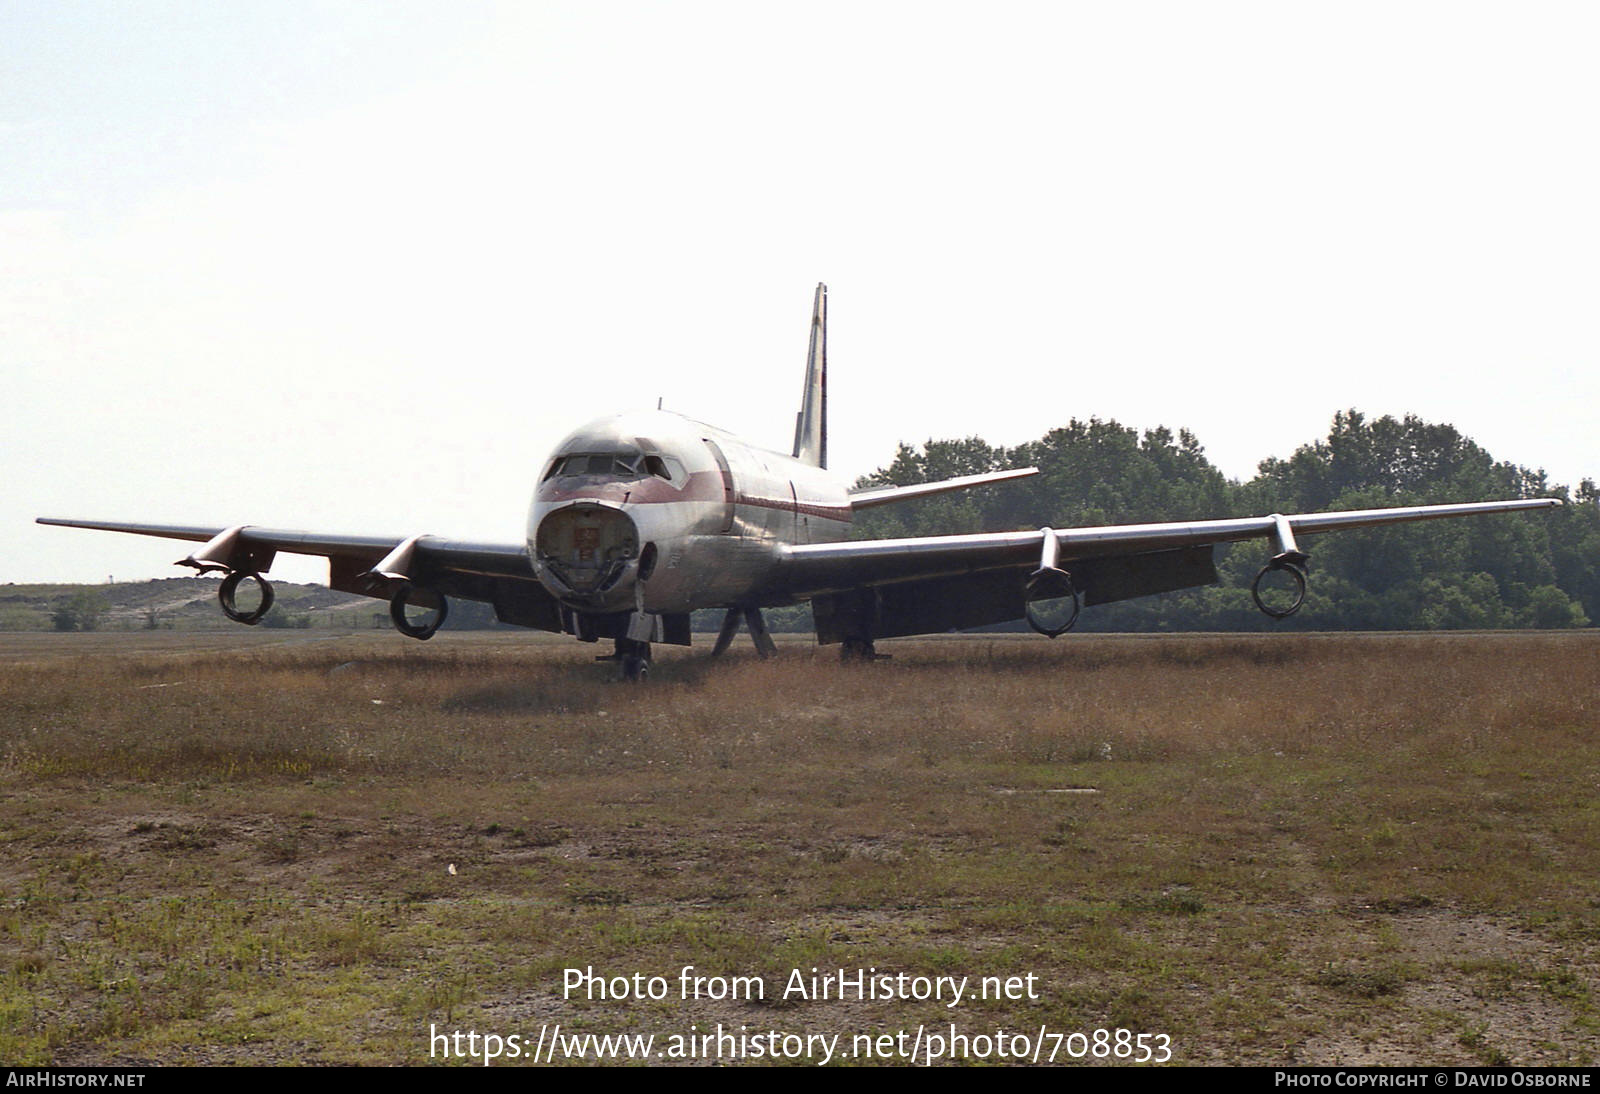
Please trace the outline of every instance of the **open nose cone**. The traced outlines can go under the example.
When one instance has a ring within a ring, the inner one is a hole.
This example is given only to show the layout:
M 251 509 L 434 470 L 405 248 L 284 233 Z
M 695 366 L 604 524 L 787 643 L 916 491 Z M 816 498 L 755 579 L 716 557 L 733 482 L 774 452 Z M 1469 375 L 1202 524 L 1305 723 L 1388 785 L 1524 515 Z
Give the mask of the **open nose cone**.
M 539 522 L 535 538 L 535 551 L 542 578 L 553 578 L 556 585 L 551 591 L 564 598 L 607 599 L 618 591 L 639 556 L 639 537 L 635 524 L 627 514 L 615 507 L 589 503 L 579 503 L 552 511 Z

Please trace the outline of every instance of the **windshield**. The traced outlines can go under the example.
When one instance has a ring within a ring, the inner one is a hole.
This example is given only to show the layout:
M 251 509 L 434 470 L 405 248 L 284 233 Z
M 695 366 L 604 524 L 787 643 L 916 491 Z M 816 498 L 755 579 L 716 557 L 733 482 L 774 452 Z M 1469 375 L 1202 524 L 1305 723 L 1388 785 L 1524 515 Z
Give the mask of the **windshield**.
M 542 479 L 577 477 L 601 477 L 618 481 L 630 481 L 648 477 L 656 477 L 679 486 L 686 477 L 677 461 L 668 456 L 635 453 L 581 453 L 558 456 L 552 463 Z

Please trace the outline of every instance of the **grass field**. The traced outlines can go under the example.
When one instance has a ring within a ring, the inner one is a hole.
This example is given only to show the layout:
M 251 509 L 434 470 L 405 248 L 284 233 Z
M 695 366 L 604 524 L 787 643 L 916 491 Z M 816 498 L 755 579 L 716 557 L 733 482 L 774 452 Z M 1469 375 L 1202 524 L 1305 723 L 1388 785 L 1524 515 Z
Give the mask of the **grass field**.
M 1600 634 L 959 638 L 880 644 L 894 660 L 855 667 L 799 642 L 771 662 L 664 651 L 646 687 L 608 683 L 590 648 L 516 635 L 443 634 L 433 640 L 238 630 L 224 635 L 16 635 L 0 638 L 0 1064 L 430 1062 L 430 1029 L 537 1038 L 541 1031 L 675 1035 L 727 1031 L 852 1037 L 914 1031 L 1038 1037 L 1108 1029 L 1166 1036 L 1179 1063 L 1592 1063 L 1600 1052 Z M 792 970 L 966 978 L 1034 976 L 1034 999 L 846 1000 L 783 999 Z M 566 968 L 613 977 L 660 976 L 669 990 L 661 1001 L 567 997 Z M 764 1000 L 681 998 L 680 970 L 708 977 L 759 977 Z

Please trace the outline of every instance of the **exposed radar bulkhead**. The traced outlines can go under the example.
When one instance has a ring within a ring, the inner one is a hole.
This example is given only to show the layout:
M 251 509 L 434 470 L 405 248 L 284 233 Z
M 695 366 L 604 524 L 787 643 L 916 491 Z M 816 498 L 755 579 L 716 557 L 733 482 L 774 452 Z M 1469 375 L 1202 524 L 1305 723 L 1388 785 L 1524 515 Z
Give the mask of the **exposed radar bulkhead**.
M 541 577 L 556 595 L 580 601 L 602 601 L 619 586 L 629 567 L 640 555 L 638 530 L 631 518 L 617 506 L 592 503 L 577 503 L 550 512 L 540 522 L 535 534 L 536 561 L 543 569 Z

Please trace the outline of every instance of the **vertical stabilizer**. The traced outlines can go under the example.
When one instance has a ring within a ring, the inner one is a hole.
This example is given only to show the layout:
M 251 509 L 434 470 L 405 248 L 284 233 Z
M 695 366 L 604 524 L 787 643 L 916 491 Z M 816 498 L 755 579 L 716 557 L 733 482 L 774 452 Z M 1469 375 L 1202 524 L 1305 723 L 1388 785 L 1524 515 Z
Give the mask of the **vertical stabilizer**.
M 826 317 L 827 285 L 819 283 L 816 290 L 802 403 L 797 418 L 793 457 L 818 468 L 827 468 L 826 379 Z

